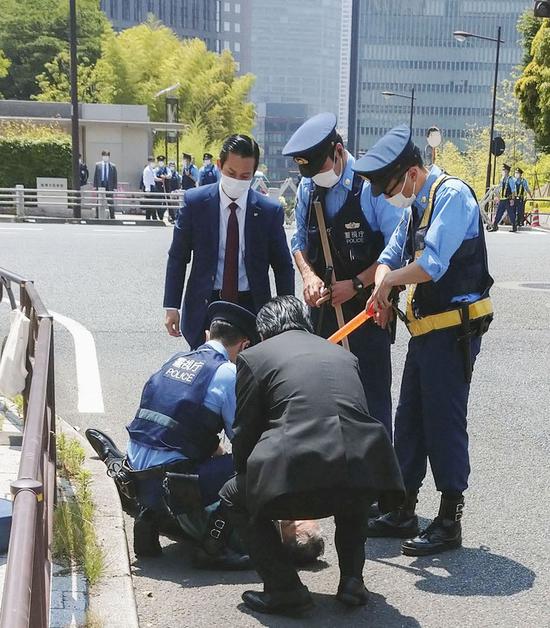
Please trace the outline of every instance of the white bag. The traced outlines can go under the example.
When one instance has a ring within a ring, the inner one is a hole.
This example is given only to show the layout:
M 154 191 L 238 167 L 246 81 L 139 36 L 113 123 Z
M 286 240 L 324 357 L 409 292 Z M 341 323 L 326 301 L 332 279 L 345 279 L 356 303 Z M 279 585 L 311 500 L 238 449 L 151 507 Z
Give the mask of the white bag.
M 27 373 L 26 364 L 26 353 L 29 335 L 30 321 L 21 310 L 16 308 L 11 311 L 10 316 L 11 320 L 10 329 L 0 360 L 0 392 L 8 397 L 12 397 L 24 391 Z

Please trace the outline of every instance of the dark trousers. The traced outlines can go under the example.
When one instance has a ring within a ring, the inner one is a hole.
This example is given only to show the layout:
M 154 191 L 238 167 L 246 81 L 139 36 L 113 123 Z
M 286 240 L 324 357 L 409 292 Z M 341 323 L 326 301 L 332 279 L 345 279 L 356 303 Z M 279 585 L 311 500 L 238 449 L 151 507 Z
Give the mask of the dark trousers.
M 498 226 L 503 217 L 505 212 L 507 212 L 512 226 L 516 225 L 516 215 L 517 201 L 512 205 L 510 200 L 505 199 L 498 202 L 496 216 L 494 222 L 494 224 Z
M 517 199 L 516 202 L 516 213 L 517 225 L 521 225 L 520 226 L 524 225 L 525 219 L 525 199 Z
M 394 446 L 400 465 L 406 490 L 415 491 L 420 488 L 426 474 L 428 459 L 430 464 L 438 491 L 461 493 L 467 488 L 470 469 L 468 452 L 467 409 L 470 386 L 465 382 L 463 356 L 457 338 L 458 334 L 456 329 L 436 331 L 422 336 L 411 338 L 406 358 L 398 406 L 396 411 Z M 480 350 L 481 338 L 475 337 L 471 339 L 472 364 Z
M 259 516 L 250 518 L 246 503 L 246 475 L 238 474 L 227 482 L 220 492 L 222 503 L 229 518 L 243 539 L 256 569 L 264 583 L 264 591 L 269 592 L 291 591 L 299 588 L 302 584 L 287 550 L 284 546 L 270 516 Z M 336 528 L 335 541 L 341 576 L 350 576 L 362 578 L 365 557 L 366 503 L 360 498 L 352 498 L 352 506 L 339 512 L 334 516 Z M 281 511 L 282 503 L 279 499 L 276 518 L 293 519 L 297 518 L 292 509 L 292 500 L 289 500 L 289 510 L 285 512 Z M 302 498 L 307 501 L 307 494 Z
M 392 435 L 392 410 L 391 387 L 392 378 L 391 357 L 391 341 L 389 331 L 382 329 L 371 321 L 361 326 L 348 337 L 351 352 L 358 358 L 361 377 L 370 414 L 384 425 L 391 439 Z M 335 332 L 338 327 L 333 307 L 327 307 L 323 319 L 323 324 L 320 336 L 327 338 Z M 320 308 L 310 308 L 311 316 L 315 332 L 317 330 L 320 313 Z M 347 312 L 344 304 L 345 321 L 349 321 L 357 312 L 351 311 Z

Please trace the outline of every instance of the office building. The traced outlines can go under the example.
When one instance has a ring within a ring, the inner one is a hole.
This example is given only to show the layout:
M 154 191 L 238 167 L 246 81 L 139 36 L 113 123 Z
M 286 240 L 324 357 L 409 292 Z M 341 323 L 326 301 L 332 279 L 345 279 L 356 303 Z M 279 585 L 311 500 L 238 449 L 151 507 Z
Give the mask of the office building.
M 416 139 L 423 135 L 432 124 L 441 128 L 445 137 L 462 147 L 469 128 L 476 126 L 489 127 L 491 110 L 496 51 L 496 43 L 471 38 L 460 44 L 453 36 L 453 31 L 460 30 L 496 38 L 498 26 L 503 27 L 499 71 L 500 81 L 510 77 L 522 54 L 516 26 L 519 16 L 533 4 L 525 0 L 377 0 L 353 0 L 352 56 L 351 65 L 349 134 L 351 142 L 357 153 L 365 151 L 392 126 L 409 121 L 411 89 L 415 88 L 415 100 L 413 129 Z M 383 97 L 381 91 L 398 93 L 405 97 Z
M 257 107 L 258 115 L 255 135 L 265 151 L 263 160 L 268 167 L 267 177 L 272 181 L 284 179 L 294 170 L 292 160 L 281 158 L 281 150 L 295 128 L 309 116 L 324 111 L 338 112 L 340 83 L 341 31 L 341 0 L 302 0 L 295 2 L 284 0 L 251 0 L 250 56 L 242 68 L 252 72 L 257 78 L 250 97 Z

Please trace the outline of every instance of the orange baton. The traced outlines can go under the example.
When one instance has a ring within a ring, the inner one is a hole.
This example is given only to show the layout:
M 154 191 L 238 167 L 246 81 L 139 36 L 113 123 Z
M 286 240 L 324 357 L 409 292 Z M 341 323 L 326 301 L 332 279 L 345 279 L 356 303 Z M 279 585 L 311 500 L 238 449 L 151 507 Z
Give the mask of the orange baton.
M 348 322 L 339 329 L 327 339 L 332 343 L 337 344 L 374 316 L 374 309 L 372 305 L 367 311 L 363 311 Z

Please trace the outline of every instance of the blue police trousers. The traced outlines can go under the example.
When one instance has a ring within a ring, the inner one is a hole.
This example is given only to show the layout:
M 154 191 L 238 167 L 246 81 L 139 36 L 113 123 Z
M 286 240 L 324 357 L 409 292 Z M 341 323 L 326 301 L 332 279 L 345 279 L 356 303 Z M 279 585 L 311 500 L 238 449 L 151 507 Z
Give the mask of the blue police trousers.
M 413 492 L 420 488 L 425 477 L 429 459 L 437 490 L 442 492 L 461 493 L 467 488 L 470 469 L 468 451 L 467 410 L 470 385 L 465 382 L 463 355 L 458 339 L 459 332 L 455 328 L 437 331 L 421 336 L 411 338 L 406 358 L 398 406 L 395 418 L 395 449 L 400 465 L 406 490 Z M 474 337 L 470 340 L 472 365 L 480 349 L 481 337 Z
M 516 201 L 512 206 L 510 200 L 501 200 L 498 204 L 494 224 L 498 226 L 503 217 L 505 212 L 507 212 L 511 225 L 515 224 L 517 219 L 516 212 L 517 208 Z

